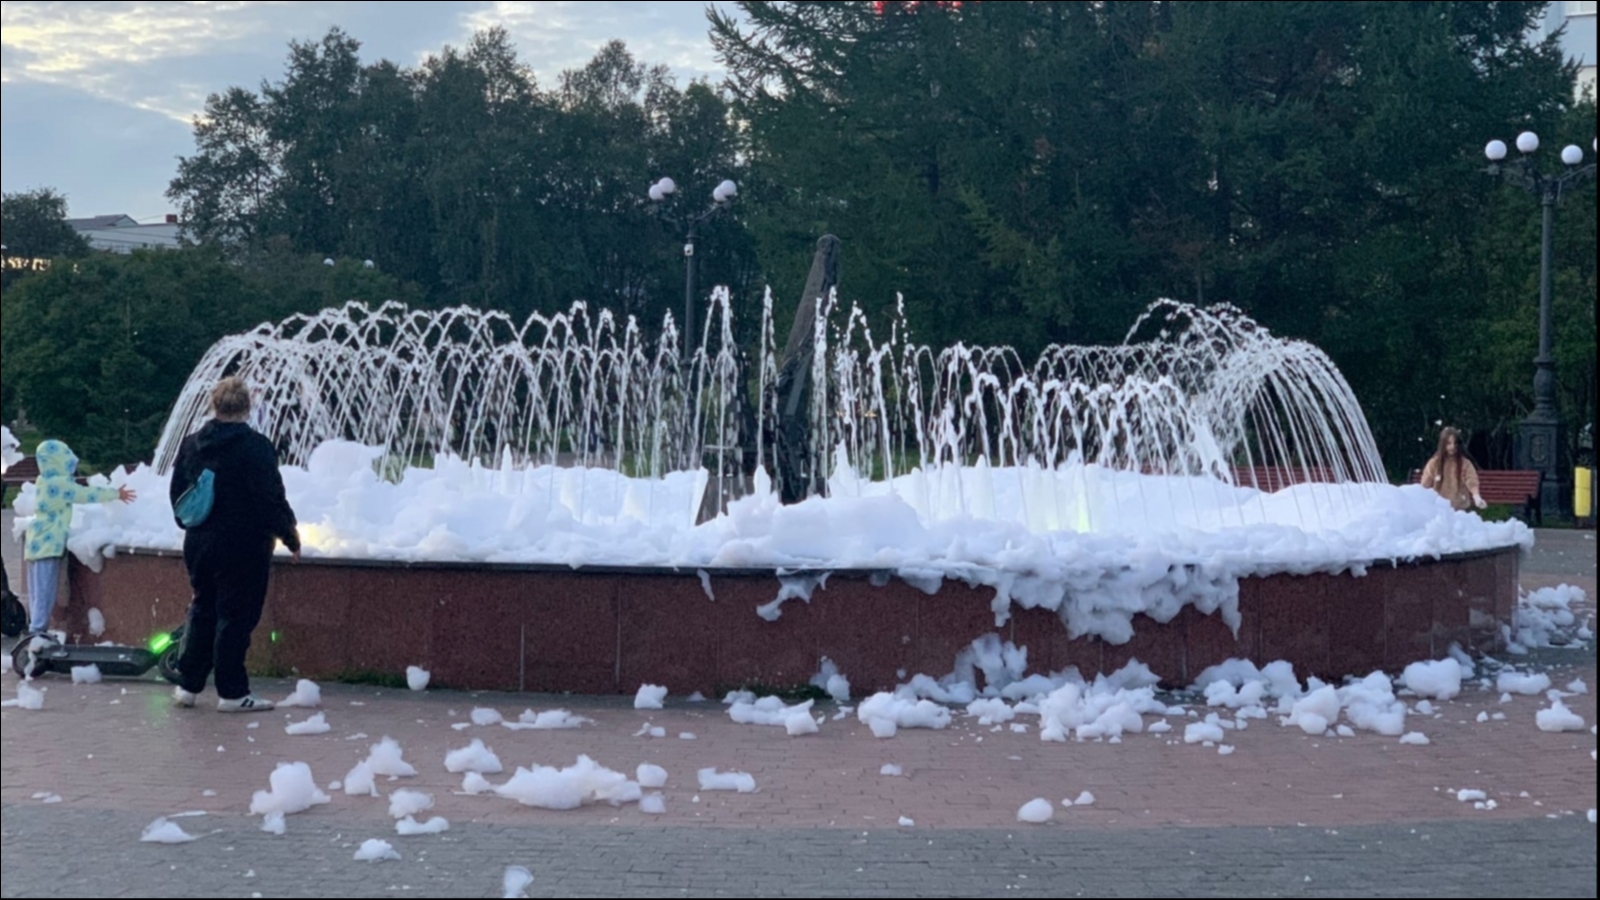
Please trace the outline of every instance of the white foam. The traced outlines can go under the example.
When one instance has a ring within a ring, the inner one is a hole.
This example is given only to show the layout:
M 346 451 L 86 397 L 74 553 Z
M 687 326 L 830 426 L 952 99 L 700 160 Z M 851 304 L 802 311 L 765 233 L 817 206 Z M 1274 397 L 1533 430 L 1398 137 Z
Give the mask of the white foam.
M 529 708 L 520 714 L 517 722 L 499 721 L 503 727 L 513 730 L 555 730 L 576 729 L 585 724 L 594 724 L 594 720 L 576 715 L 565 709 L 555 709 L 536 712 Z
M 885 692 L 880 692 L 864 700 L 857 708 L 857 718 L 870 728 L 875 737 L 884 738 L 893 737 L 899 728 L 919 728 L 944 729 L 950 724 L 950 710 L 927 700 L 913 700 Z
M 1453 658 L 1443 660 L 1414 662 L 1405 667 L 1400 680 L 1405 687 L 1420 696 L 1449 701 L 1460 693 L 1463 674 L 1462 666 Z
M 342 780 L 343 789 L 346 794 L 354 796 L 358 795 L 379 796 L 376 786 L 375 774 L 369 761 L 363 760 L 351 769 Z
M 331 726 L 326 722 L 325 713 L 319 712 L 301 722 L 291 723 L 285 727 L 286 734 L 295 735 L 312 735 L 325 733 L 331 730 Z
M 305 707 L 314 708 L 321 705 L 321 694 L 320 687 L 312 681 L 307 679 L 301 679 L 297 681 L 296 688 L 290 695 L 276 704 L 279 707 Z
M 254 792 L 249 809 L 250 815 L 263 815 L 274 812 L 291 814 L 303 811 L 313 806 L 330 803 L 332 799 L 319 789 L 308 764 L 303 762 L 279 763 L 269 777 L 269 790 Z
M 198 839 L 193 835 L 185 832 L 178 824 L 171 822 L 166 817 L 160 817 L 148 824 L 143 830 L 140 838 L 140 842 L 164 843 L 168 844 L 189 842 Z
M 750 793 L 756 790 L 756 782 L 750 774 L 742 772 L 719 772 L 714 768 L 702 768 L 697 773 L 701 791 L 734 791 L 740 793 Z
M 1583 718 L 1572 711 L 1564 705 L 1560 699 L 1554 699 L 1550 708 L 1539 710 L 1536 714 L 1536 724 L 1539 730 L 1548 732 L 1581 731 L 1586 727 Z
M 434 799 L 432 795 L 424 792 L 407 789 L 398 789 L 391 793 L 388 811 L 390 816 L 397 819 L 412 816 L 418 813 L 432 808 L 434 804 Z
M 386 735 L 381 739 L 380 743 L 371 746 L 367 761 L 374 775 L 383 776 L 408 777 L 417 775 L 417 770 L 403 759 L 403 751 L 395 740 Z
M 502 763 L 496 754 L 484 744 L 482 740 L 475 738 L 468 746 L 448 752 L 445 759 L 445 767 L 448 772 L 457 774 L 470 771 L 486 774 L 495 774 L 503 771 Z
M 282 472 L 290 502 L 301 516 L 307 555 L 327 558 L 677 567 L 692 572 L 752 566 L 812 572 L 853 568 L 887 571 L 926 589 L 949 577 L 996 589 L 996 621 L 1006 618 L 1013 603 L 1058 611 L 1074 635 L 1097 635 L 1119 644 L 1132 635 L 1133 617 L 1143 612 L 1166 622 L 1185 604 L 1238 626 L 1238 578 L 1272 573 L 1362 572 L 1366 560 L 1431 558 L 1447 553 L 1532 544 L 1532 532 L 1519 522 L 1490 523 L 1454 510 L 1431 490 L 1375 484 L 1304 484 L 1268 494 L 1211 480 L 1140 475 L 1075 465 L 1059 470 L 987 468 L 915 471 L 886 482 L 870 482 L 846 466 L 832 471 L 829 496 L 784 506 L 763 473 L 755 489 L 709 522 L 693 524 L 707 472 L 675 472 L 656 479 L 630 479 L 610 470 L 543 466 L 495 469 L 441 455 L 430 469 L 407 469 L 395 483 L 378 477 L 368 448 L 332 441 L 315 450 L 307 467 L 285 466 Z M 108 545 L 180 550 L 182 538 L 166 505 L 168 478 L 144 466 L 114 476 L 141 495 L 138 503 L 85 506 L 76 517 L 68 549 L 97 571 Z M 776 617 L 779 602 L 806 598 L 823 585 L 821 574 L 790 574 L 780 578 L 779 600 L 761 610 Z M 981 509 L 948 507 L 938 480 L 967 481 Z M 1029 500 L 1030 494 L 1059 497 L 1065 510 L 1095 509 L 1092 529 Z M 32 494 L 19 500 L 18 526 L 26 528 Z M 623 502 L 629 496 L 655 499 L 635 509 Z M 1305 525 L 1306 508 L 1318 510 L 1318 524 Z M 1525 625 L 1524 641 L 1538 637 Z
M 396 822 L 396 832 L 402 836 L 409 836 L 439 834 L 449 829 L 449 823 L 445 818 L 437 816 L 431 817 L 425 822 L 419 823 L 410 814 Z
M 1526 673 L 1508 669 L 1498 675 L 1496 681 L 1496 689 L 1504 693 L 1531 696 L 1541 694 L 1552 686 L 1548 675 L 1541 673 Z
M 397 860 L 402 858 L 389 842 L 377 838 L 365 840 L 354 854 L 354 860 L 373 862 L 388 860 Z
M 504 872 L 502 882 L 502 898 L 518 898 L 526 896 L 526 890 L 533 884 L 534 876 L 525 867 L 517 866 L 508 866 Z
M 1049 821 L 1053 818 L 1054 810 L 1052 804 L 1044 798 L 1036 798 L 1022 805 L 1016 813 L 1018 821 L 1035 824 L 1041 824 Z
M 631 802 L 639 799 L 639 785 L 619 773 L 603 767 L 587 756 L 579 756 L 574 764 L 559 770 L 549 766 L 535 766 L 532 770 L 520 766 L 510 780 L 494 789 L 497 794 L 530 806 L 556 810 L 569 810 L 597 802 Z

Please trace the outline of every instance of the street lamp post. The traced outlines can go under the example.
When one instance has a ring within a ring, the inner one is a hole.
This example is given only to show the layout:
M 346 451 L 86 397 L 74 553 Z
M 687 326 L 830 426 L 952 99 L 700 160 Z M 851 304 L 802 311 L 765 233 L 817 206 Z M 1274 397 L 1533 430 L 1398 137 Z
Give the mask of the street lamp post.
M 685 282 L 683 338 L 683 357 L 687 360 L 691 352 L 694 324 L 695 262 L 694 258 L 696 233 L 699 225 L 728 209 L 737 193 L 737 185 L 731 180 L 722 180 L 712 192 L 712 205 L 697 214 L 670 214 L 664 206 L 666 199 L 677 192 L 677 184 L 669 177 L 664 177 L 650 187 L 648 194 L 656 214 L 662 219 L 683 229 L 685 233 L 683 252 L 686 267 Z
M 1554 210 L 1564 190 L 1596 175 L 1594 162 L 1584 165 L 1584 154 L 1578 145 L 1565 146 L 1560 155 L 1565 170 L 1552 174 L 1541 171 L 1532 158 L 1540 144 L 1539 136 L 1530 130 L 1517 135 L 1515 145 L 1521 155 L 1507 162 L 1508 146 L 1501 140 L 1490 140 L 1484 151 L 1489 163 L 1488 172 L 1540 198 L 1542 209 L 1542 231 L 1540 283 L 1539 353 L 1535 359 L 1534 409 L 1519 426 L 1515 452 L 1517 468 L 1541 471 L 1540 516 L 1557 514 L 1562 506 L 1561 471 L 1558 457 L 1562 438 L 1562 425 L 1555 394 L 1556 381 L 1552 351 L 1552 271 Z

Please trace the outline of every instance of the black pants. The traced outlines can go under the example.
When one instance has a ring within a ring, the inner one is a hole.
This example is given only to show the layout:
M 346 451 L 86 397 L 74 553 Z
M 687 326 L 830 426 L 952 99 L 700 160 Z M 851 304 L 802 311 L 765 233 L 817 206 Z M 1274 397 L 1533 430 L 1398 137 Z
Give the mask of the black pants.
M 214 669 L 216 693 L 223 699 L 238 699 L 251 693 L 244 661 L 263 611 L 274 541 L 271 537 L 231 535 L 190 531 L 185 535 L 184 558 L 193 593 L 179 666 L 183 689 L 199 694 Z

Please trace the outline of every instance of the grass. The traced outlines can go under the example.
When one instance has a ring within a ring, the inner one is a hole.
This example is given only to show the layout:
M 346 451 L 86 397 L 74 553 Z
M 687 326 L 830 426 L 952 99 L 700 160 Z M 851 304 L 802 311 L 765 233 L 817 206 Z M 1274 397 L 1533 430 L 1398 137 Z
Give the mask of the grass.
M 721 684 L 716 687 L 716 699 L 725 696 L 732 691 L 749 691 L 758 697 L 775 696 L 787 703 L 796 703 L 808 700 L 819 701 L 827 701 L 832 698 L 823 688 L 810 684 L 775 685 L 757 681 L 747 681 L 739 684 Z
M 348 669 L 338 673 L 328 680 L 342 684 L 359 685 L 398 689 L 408 689 L 408 683 L 404 674 L 387 671 L 366 669 Z M 431 683 L 429 687 L 439 687 Z
M 1478 511 L 1480 518 L 1487 522 L 1504 522 L 1516 517 L 1513 515 L 1514 507 L 1504 504 L 1490 504 L 1485 509 Z

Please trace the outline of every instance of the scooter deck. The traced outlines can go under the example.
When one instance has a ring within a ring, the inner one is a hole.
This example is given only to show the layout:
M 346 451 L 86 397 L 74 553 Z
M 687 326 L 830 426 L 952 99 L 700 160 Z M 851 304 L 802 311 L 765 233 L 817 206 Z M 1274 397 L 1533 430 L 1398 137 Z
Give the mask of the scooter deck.
M 98 667 L 102 675 L 117 677 L 138 677 L 156 665 L 157 656 L 147 649 L 122 646 L 56 645 L 39 651 L 35 658 L 47 667 L 48 671 L 69 674 L 73 667 L 93 665 Z

